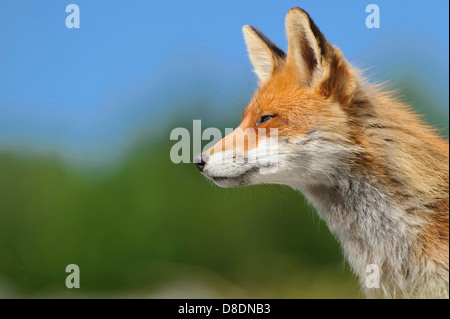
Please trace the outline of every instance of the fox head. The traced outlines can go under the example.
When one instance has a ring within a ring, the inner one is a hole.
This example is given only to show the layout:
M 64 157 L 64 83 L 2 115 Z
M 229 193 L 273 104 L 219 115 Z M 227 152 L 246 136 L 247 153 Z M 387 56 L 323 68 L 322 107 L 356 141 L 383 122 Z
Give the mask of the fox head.
M 201 172 L 220 186 L 227 187 L 266 183 L 285 184 L 298 188 L 304 185 L 322 185 L 336 182 L 336 177 L 346 169 L 353 143 L 351 136 L 353 131 L 351 127 L 354 99 L 358 85 L 356 75 L 339 50 L 328 42 L 308 14 L 300 8 L 292 8 L 287 14 L 285 22 L 288 41 L 288 50 L 286 54 L 254 27 L 247 25 L 242 28 L 250 59 L 259 80 L 259 86 L 245 112 L 241 123 L 238 128 L 215 145 L 197 157 L 197 165 Z

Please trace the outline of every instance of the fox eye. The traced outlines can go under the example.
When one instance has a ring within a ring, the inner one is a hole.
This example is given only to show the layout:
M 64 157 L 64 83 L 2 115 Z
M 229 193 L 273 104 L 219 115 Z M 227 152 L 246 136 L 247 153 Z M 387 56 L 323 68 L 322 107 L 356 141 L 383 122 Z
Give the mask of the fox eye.
M 257 120 L 256 125 L 259 125 L 268 121 L 276 117 L 276 115 L 266 115 L 262 116 Z

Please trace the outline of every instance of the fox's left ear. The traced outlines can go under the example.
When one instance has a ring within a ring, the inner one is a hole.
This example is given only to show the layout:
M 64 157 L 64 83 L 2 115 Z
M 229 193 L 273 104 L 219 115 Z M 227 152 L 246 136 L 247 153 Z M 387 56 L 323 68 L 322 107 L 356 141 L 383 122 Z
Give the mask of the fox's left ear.
M 285 53 L 280 49 L 257 29 L 249 25 L 245 25 L 242 29 L 250 59 L 254 67 L 254 70 L 261 82 L 266 81 L 274 71 L 282 69 L 285 64 Z
M 356 87 L 356 77 L 348 62 L 344 59 L 342 54 L 338 48 L 334 47 L 329 43 L 310 17 L 307 12 L 299 8 L 292 8 L 288 13 L 286 17 L 286 28 L 289 45 L 286 64 L 286 68 L 292 70 L 296 75 L 301 85 L 305 85 L 317 90 L 321 94 L 327 97 L 332 96 L 344 106 L 350 103 Z

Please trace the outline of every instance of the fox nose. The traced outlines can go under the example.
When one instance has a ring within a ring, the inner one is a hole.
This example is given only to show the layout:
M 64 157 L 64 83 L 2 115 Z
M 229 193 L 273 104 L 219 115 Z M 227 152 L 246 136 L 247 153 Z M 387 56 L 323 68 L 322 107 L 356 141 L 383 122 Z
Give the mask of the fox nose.
M 195 156 L 194 161 L 195 165 L 196 165 L 200 172 L 204 172 L 203 171 L 208 159 L 208 156 L 203 154 L 197 154 L 199 155 Z

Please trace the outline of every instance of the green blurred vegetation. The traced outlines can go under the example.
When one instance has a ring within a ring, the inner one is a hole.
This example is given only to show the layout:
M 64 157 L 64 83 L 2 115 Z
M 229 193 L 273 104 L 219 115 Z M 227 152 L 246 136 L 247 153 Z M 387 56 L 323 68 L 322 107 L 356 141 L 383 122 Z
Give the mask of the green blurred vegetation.
M 0 156 L 0 276 L 0 285 L 10 286 L 11 294 L 28 297 L 55 296 L 74 297 L 92 295 L 100 296 L 211 297 L 271 297 L 275 298 L 320 297 L 356 297 L 359 292 L 356 282 L 344 264 L 338 244 L 300 194 L 285 187 L 263 186 L 234 189 L 219 189 L 201 176 L 193 164 L 172 164 L 168 156 L 171 144 L 152 141 L 143 144 L 129 156 L 117 171 L 107 176 L 98 176 L 70 170 L 54 159 L 5 155 Z M 65 267 L 72 263 L 79 264 L 81 271 L 81 290 L 65 288 Z M 177 284 L 186 286 L 177 293 Z M 9 295 L 3 290 L 3 297 Z
M 301 194 L 287 187 L 266 185 L 232 189 L 221 189 L 202 177 L 193 164 L 173 164 L 169 159 L 170 148 L 175 142 L 169 141 L 170 130 L 175 127 L 192 127 L 192 119 L 203 119 L 202 128 L 236 125 L 239 121 L 240 110 L 234 110 L 230 119 L 212 114 L 205 115 L 208 102 L 199 101 L 196 109 L 185 107 L 179 108 L 182 120 L 167 125 L 161 134 L 134 147 L 116 167 L 103 167 L 99 170 L 79 170 L 65 164 L 56 157 L 0 152 L 0 297 L 150 297 L 163 298 L 167 297 L 302 298 L 344 298 L 363 297 L 357 282 L 345 262 L 338 243 Z M 409 103 L 426 105 L 420 111 L 448 137 L 448 118 L 443 116 L 437 102 L 421 93 L 419 87 L 406 83 L 401 92 Z M 65 286 L 65 267 L 73 262 L 81 268 L 81 289 L 68 290 Z

